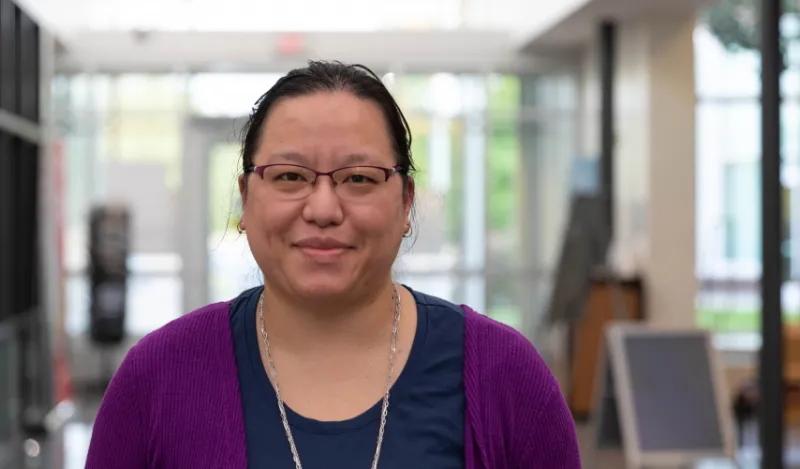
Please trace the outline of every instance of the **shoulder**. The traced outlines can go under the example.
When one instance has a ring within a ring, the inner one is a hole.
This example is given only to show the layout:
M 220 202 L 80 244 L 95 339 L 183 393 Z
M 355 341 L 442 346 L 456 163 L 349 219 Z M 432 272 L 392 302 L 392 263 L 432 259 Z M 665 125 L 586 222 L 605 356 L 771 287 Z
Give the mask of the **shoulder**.
M 438 313 L 444 313 L 451 317 L 463 320 L 465 316 L 464 310 L 458 305 L 442 298 L 414 290 L 408 287 L 406 287 L 412 294 L 418 306 L 423 306 Z
M 103 398 L 97 420 L 102 423 L 93 434 L 103 434 L 95 445 L 116 448 L 129 444 L 133 437 L 123 436 L 123 431 L 134 435 L 142 455 L 157 450 L 162 445 L 177 441 L 175 435 L 189 435 L 194 427 L 216 421 L 221 427 L 230 428 L 238 423 L 234 407 L 238 402 L 238 382 L 229 317 L 232 302 L 212 304 L 182 316 L 146 336 L 133 346 L 116 372 Z M 96 462 L 90 467 L 113 467 L 107 463 Z M 146 467 L 145 461 L 124 467 Z M 103 448 L 102 455 L 113 455 Z
M 214 369 L 227 364 L 223 363 L 232 352 L 232 339 L 229 321 L 231 302 L 222 302 L 208 305 L 185 315 L 148 334 L 129 350 L 117 374 L 133 374 L 136 380 L 150 383 L 145 389 L 155 391 L 177 385 L 176 376 L 186 379 L 197 379 L 197 374 L 204 370 L 210 375 Z
M 487 316 L 478 313 L 465 306 L 465 327 L 466 341 L 465 346 L 466 360 L 470 361 L 471 368 L 480 376 L 487 379 L 502 393 L 520 393 L 524 388 L 526 393 L 533 392 L 533 396 L 546 400 L 556 393 L 560 394 L 559 386 L 549 368 L 532 343 L 518 331 Z M 491 378 L 503 378 L 497 380 Z
M 180 317 L 145 336 L 134 346 L 135 354 L 139 359 L 155 354 L 161 359 L 165 358 L 164 354 L 184 352 L 201 347 L 212 350 L 216 349 L 228 343 L 230 338 L 229 315 L 232 302 L 222 302 L 208 305 Z
M 486 435 L 497 434 L 505 435 L 504 446 L 517 448 L 513 453 L 520 458 L 521 467 L 547 467 L 580 468 L 580 462 L 574 423 L 558 383 L 548 366 L 530 341 L 516 330 L 465 307 L 465 387 L 467 394 L 468 410 Z M 495 416 L 483 420 L 484 416 Z
M 230 301 L 208 305 L 185 315 L 148 334 L 130 349 L 114 377 L 115 381 L 127 383 L 131 390 L 138 390 L 143 413 L 147 415 L 155 411 L 152 406 L 163 401 L 163 397 L 191 387 L 204 388 L 230 378 L 228 369 L 233 362 L 232 341 L 229 323 Z

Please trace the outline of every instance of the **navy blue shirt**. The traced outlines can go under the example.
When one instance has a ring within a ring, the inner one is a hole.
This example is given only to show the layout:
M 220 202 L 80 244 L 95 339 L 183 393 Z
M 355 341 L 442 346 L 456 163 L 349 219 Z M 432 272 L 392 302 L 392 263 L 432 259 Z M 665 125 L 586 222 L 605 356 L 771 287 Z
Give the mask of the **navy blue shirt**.
M 416 333 L 407 363 L 391 390 L 385 434 L 378 468 L 383 469 L 464 469 L 464 431 L 465 399 L 463 381 L 464 315 L 461 308 L 438 298 L 412 291 L 417 304 L 418 317 Z M 282 426 L 275 393 L 262 364 L 258 344 L 259 336 L 256 326 L 257 301 L 264 287 L 247 290 L 235 300 L 231 309 L 231 325 L 242 398 L 246 433 L 248 468 L 253 469 L 294 469 L 290 448 Z M 346 421 L 322 422 L 304 417 L 286 407 L 287 416 L 302 464 L 304 469 L 370 469 L 374 455 L 380 419 L 381 401 L 362 414 Z

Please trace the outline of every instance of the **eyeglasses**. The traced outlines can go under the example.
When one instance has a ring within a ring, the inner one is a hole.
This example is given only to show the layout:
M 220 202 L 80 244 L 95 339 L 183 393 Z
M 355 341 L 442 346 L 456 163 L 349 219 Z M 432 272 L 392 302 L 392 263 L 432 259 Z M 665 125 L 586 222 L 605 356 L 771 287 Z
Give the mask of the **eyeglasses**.
M 356 199 L 367 198 L 379 191 L 392 176 L 403 172 L 402 168 L 396 166 L 391 168 L 372 166 L 354 166 L 341 168 L 328 172 L 320 172 L 303 166 L 291 164 L 269 164 L 271 165 L 253 166 L 246 168 L 245 173 L 256 173 L 271 192 L 283 198 L 292 199 L 304 198 L 310 195 L 319 177 L 330 177 L 337 195 L 349 199 Z

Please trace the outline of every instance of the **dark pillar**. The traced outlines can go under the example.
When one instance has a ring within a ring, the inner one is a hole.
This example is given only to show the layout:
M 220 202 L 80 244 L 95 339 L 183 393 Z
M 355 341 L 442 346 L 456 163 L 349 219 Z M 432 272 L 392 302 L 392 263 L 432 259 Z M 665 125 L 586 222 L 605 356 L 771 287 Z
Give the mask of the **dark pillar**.
M 602 191 L 605 201 L 605 208 L 610 237 L 613 236 L 614 223 L 613 200 L 614 193 L 613 174 L 614 126 L 614 79 L 616 48 L 616 23 L 609 21 L 603 21 L 600 26 L 600 47 L 601 97 L 601 129 L 600 180 Z
M 761 405 L 759 422 L 763 469 L 783 469 L 784 430 L 782 381 L 783 347 L 781 293 L 783 264 L 781 251 L 782 235 L 782 224 L 780 166 L 781 162 L 780 147 L 780 78 L 782 58 L 779 46 L 780 37 L 779 24 L 781 13 L 781 0 L 761 0 L 761 26 L 762 88 L 761 92 L 762 114 L 762 157 L 761 174 L 762 196 L 762 277 L 761 282 L 762 304 L 762 346 L 760 356 L 760 377 Z

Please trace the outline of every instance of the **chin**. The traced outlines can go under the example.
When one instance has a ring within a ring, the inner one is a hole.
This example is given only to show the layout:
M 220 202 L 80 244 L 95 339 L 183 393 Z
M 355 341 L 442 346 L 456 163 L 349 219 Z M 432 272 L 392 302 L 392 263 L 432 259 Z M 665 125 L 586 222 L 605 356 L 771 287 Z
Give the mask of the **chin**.
M 335 277 L 328 275 L 316 275 L 312 274 L 299 277 L 303 280 L 295 283 L 294 290 L 301 296 L 311 299 L 317 299 L 321 300 L 341 297 L 352 290 L 352 286 L 350 282 L 346 282 L 341 276 Z

